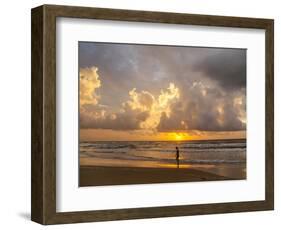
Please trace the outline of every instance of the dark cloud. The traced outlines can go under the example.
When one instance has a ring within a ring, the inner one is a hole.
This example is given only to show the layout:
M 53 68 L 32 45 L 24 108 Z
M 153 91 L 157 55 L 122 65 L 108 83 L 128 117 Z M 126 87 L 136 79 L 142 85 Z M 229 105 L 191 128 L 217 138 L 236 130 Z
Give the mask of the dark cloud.
M 147 111 L 142 111 L 138 109 L 134 110 L 126 106 L 123 111 L 116 113 L 106 113 L 103 109 L 96 107 L 96 109 L 93 108 L 97 114 L 95 117 L 94 114 L 89 113 L 89 109 L 86 113 L 80 113 L 80 128 L 88 128 L 101 129 L 124 130 L 136 130 L 140 129 L 140 126 L 141 122 L 145 121 L 147 118 L 149 114 Z
M 194 66 L 194 70 L 201 72 L 203 72 L 206 76 L 211 78 L 215 80 L 224 88 L 230 89 L 245 88 L 246 86 L 246 50 L 238 49 L 226 49 L 224 52 L 218 53 L 214 55 L 210 55 L 206 57 L 201 61 L 200 61 Z

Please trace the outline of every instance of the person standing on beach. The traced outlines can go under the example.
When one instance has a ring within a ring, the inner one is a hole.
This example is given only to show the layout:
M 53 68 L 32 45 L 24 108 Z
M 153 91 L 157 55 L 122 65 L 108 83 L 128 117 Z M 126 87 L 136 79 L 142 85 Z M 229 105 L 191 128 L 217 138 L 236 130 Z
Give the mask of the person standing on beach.
M 176 158 L 177 164 L 177 168 L 179 168 L 179 149 L 176 145 Z

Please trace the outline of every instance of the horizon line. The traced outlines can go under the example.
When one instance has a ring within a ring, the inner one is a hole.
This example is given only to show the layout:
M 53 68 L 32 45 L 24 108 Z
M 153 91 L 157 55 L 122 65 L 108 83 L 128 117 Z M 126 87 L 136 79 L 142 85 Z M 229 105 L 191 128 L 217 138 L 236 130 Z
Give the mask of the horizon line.
M 203 139 L 185 140 L 87 140 L 83 141 L 79 140 L 79 142 L 184 142 L 201 141 L 212 141 L 229 140 L 247 140 L 247 138 L 225 138 L 223 139 Z

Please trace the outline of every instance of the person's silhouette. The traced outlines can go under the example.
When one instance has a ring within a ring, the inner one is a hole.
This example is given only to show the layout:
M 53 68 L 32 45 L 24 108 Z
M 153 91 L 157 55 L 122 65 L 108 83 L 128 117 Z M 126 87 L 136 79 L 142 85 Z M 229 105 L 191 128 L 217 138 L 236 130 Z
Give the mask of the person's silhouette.
M 176 145 L 176 156 L 177 168 L 179 168 L 179 149 Z

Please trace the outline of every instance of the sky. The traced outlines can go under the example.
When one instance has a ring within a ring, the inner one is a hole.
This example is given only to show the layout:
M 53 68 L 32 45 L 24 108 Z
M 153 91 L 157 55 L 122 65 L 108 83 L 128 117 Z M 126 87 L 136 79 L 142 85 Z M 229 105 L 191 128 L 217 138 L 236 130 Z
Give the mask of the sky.
M 246 138 L 246 49 L 238 49 L 148 45 L 83 42 L 79 42 L 80 113 L 80 141 L 113 141 L 178 140 L 227 139 Z

